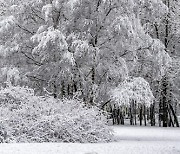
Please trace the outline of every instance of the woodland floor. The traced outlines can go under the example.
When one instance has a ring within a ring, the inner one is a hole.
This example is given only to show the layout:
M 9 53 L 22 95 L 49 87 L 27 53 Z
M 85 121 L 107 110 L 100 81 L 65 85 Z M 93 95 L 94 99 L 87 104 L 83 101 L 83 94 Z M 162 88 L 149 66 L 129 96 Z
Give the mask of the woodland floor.
M 180 154 L 180 128 L 163 128 L 156 127 L 122 126 L 109 126 L 113 128 L 117 141 L 118 142 L 105 143 L 91 144 L 69 143 L 29 143 L 15 144 L 17 143 L 9 144 L 0 144 L 0 154 Z

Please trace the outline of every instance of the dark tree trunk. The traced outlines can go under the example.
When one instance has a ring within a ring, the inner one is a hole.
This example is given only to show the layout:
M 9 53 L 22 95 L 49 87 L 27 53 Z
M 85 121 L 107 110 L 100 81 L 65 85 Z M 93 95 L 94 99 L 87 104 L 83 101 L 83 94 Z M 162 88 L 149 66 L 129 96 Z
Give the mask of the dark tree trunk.
M 146 120 L 146 106 L 144 104 L 144 113 L 143 111 L 144 115 L 143 113 L 144 117 L 144 125 L 146 126 L 147 125 Z
M 124 125 L 124 116 L 122 111 L 121 110 L 120 116 L 120 120 L 122 125 Z
M 53 87 L 53 97 L 56 98 L 57 98 L 57 87 L 55 82 L 54 80 Z
M 168 115 L 167 108 L 168 110 L 166 102 L 164 100 L 163 105 L 163 127 L 167 127 L 168 125 L 167 126 L 168 122 Z
M 172 119 L 171 114 L 170 108 L 168 108 L 169 120 L 168 125 L 169 127 L 173 126 L 174 128 L 174 124 Z
M 73 86 L 74 92 L 77 92 L 78 88 L 77 90 L 77 84 L 74 80 Z
M 132 104 L 130 107 L 130 125 L 131 125 L 135 124 L 133 122 L 133 117 L 132 108 Z
M 157 39 L 159 39 L 159 35 L 158 26 L 156 23 L 154 24 L 156 35 Z
M 114 110 L 113 108 L 112 113 L 113 125 L 117 124 L 116 123 L 115 116 L 115 108 Z
M 91 97 L 90 95 L 90 101 L 89 101 L 91 105 L 94 105 L 94 93 L 93 88 L 91 88 L 91 95 L 90 93 Z M 95 82 L 95 68 L 93 66 L 92 71 L 92 76 L 91 77 L 92 81 L 92 85 L 93 87 L 93 85 Z
M 118 126 L 120 123 L 120 109 L 118 107 L 116 115 L 117 121 Z
M 179 124 L 178 119 L 171 104 L 169 104 L 170 110 L 171 110 L 174 117 L 174 121 L 175 121 L 177 127 L 179 127 Z
M 155 103 L 151 104 L 150 109 L 150 114 L 151 126 L 155 126 L 155 113 L 154 108 L 154 104 Z
M 168 42 L 169 32 L 169 16 L 168 18 L 169 14 L 168 14 L 165 19 L 165 34 L 164 43 L 167 50 L 168 46 L 168 44 L 169 40 Z M 170 5 L 169 0 L 165 0 L 165 4 L 169 9 Z
M 140 109 L 139 117 L 140 123 L 140 127 L 142 124 L 142 106 L 141 104 Z
M 134 108 L 134 117 L 135 125 L 137 125 L 136 112 L 136 101 L 134 101 L 134 106 L 133 104 Z
M 63 98 L 65 95 L 65 85 L 63 80 L 61 83 L 61 94 Z
M 167 127 L 168 125 L 168 100 L 167 96 L 168 92 L 167 94 L 168 87 L 168 83 L 167 78 L 165 75 L 162 79 L 161 84 L 161 95 L 160 100 L 159 111 L 159 115 L 160 125 L 161 123 L 161 119 L 163 122 L 163 127 Z

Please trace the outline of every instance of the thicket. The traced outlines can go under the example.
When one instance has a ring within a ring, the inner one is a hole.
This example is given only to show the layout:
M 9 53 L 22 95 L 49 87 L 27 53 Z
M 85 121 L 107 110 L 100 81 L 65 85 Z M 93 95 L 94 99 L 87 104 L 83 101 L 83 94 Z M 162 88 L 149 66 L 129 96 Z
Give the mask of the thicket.
M 94 107 L 90 107 L 86 106 L 83 102 L 75 98 L 70 100 L 66 99 L 61 100 L 55 99 L 52 97 L 44 96 L 42 97 L 34 95 L 34 91 L 31 89 L 23 87 L 11 87 L 4 88 L 0 90 L 0 142 L 77 142 L 84 143 L 88 142 L 92 143 L 99 142 L 108 142 L 114 139 L 113 138 L 112 131 L 108 128 L 106 123 L 106 119 L 104 115 L 98 108 Z

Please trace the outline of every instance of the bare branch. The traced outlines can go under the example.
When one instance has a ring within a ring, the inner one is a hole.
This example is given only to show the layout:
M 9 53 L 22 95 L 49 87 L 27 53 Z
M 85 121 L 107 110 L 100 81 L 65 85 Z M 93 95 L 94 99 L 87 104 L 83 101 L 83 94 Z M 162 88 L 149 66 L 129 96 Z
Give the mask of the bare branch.
M 18 24 L 16 24 L 19 28 L 31 34 L 32 35 L 36 34 L 34 33 L 36 32 L 32 32 L 24 27 L 23 27 Z
M 33 58 L 27 55 L 25 52 L 21 51 L 22 54 L 27 58 L 33 61 L 35 65 L 42 66 L 43 64 L 37 61 Z

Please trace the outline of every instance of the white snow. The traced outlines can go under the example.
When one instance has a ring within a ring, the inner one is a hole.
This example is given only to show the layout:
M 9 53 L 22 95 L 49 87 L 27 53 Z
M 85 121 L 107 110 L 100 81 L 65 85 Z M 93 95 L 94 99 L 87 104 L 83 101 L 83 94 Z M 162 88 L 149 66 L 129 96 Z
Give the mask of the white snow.
M 116 137 L 118 141 L 117 142 L 107 143 L 89 144 L 71 143 L 27 143 L 15 144 L 17 143 L 9 144 L 0 144 L 0 154 L 180 154 L 180 128 L 169 128 L 147 127 L 142 127 L 120 126 L 113 126 L 114 131 Z

